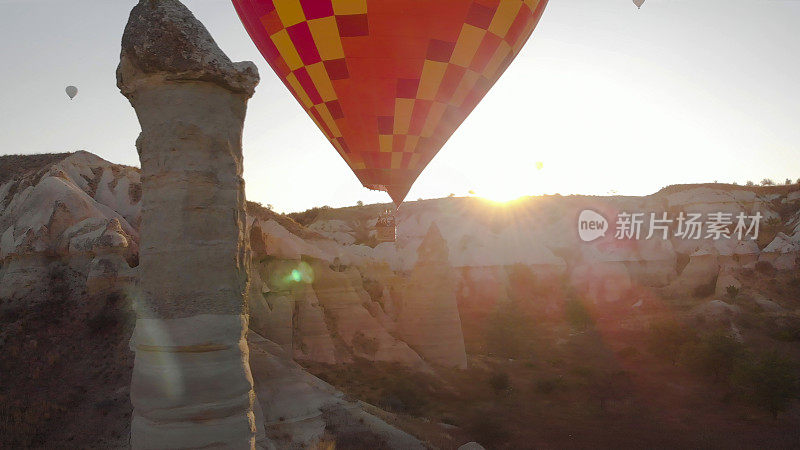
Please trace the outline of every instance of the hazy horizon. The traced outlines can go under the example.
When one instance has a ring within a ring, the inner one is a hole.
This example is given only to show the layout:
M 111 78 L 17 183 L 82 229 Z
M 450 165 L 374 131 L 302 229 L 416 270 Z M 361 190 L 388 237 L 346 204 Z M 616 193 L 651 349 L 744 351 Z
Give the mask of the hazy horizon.
M 470 190 L 493 199 L 549 193 L 603 195 L 615 190 L 619 195 L 646 195 L 672 184 L 719 181 L 744 183 L 770 177 L 777 182 L 800 177 L 800 161 L 797 157 L 800 129 L 795 123 L 800 114 L 798 72 L 800 1 L 710 1 L 647 0 L 640 11 L 628 0 L 551 2 L 532 38 L 504 76 L 424 172 L 408 195 L 408 200 L 466 194 Z M 67 4 L 53 0 L 0 0 L 0 46 L 7 62 L 0 70 L 0 81 L 5 86 L 0 107 L 4 128 L 1 155 L 87 150 L 113 162 L 139 166 L 134 144 L 140 129 L 132 108 L 116 88 L 114 73 L 119 57 L 119 41 L 133 1 L 78 0 Z M 389 201 L 387 195 L 364 188 L 274 74 L 253 45 L 228 0 L 186 0 L 186 4 L 207 27 L 230 59 L 255 61 L 263 79 L 250 104 L 244 138 L 245 174 L 248 199 L 275 206 L 277 211 L 298 211 L 319 205 L 342 206 Z M 63 88 L 72 84 L 81 90 L 74 102 L 68 99 Z

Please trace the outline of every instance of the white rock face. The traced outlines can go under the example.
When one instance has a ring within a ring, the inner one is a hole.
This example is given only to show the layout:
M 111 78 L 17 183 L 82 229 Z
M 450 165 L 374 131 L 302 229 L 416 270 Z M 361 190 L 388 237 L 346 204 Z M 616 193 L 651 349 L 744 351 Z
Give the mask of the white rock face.
M 317 448 L 326 429 L 342 432 L 364 432 L 378 436 L 390 449 L 413 450 L 426 448 L 418 439 L 389 425 L 382 420 L 364 411 L 374 407 L 358 402 L 346 400 L 343 393 L 305 371 L 278 345 L 252 332 L 248 336 L 250 351 L 250 363 L 253 370 L 256 391 L 265 424 L 266 436 L 275 448 Z
M 295 360 L 305 360 L 333 364 L 337 363 L 335 346 L 325 321 L 325 313 L 312 287 L 308 285 L 302 285 L 295 294 L 297 319 L 296 317 L 297 342 L 293 347 Z
M 714 300 L 696 307 L 691 313 L 696 317 L 701 317 L 707 321 L 715 323 L 728 324 L 741 314 L 741 308 L 735 305 L 732 305 L 720 300 Z
M 770 199 L 761 197 L 749 190 L 743 189 L 728 190 L 708 187 L 697 187 L 683 190 L 666 196 L 668 207 L 673 210 L 681 210 L 687 213 L 696 213 L 707 214 L 720 212 L 731 214 L 735 216 L 741 212 L 752 214 L 760 212 L 766 219 L 779 216 L 770 206 Z
M 753 301 L 764 311 L 776 313 L 781 312 L 785 310 L 782 306 L 764 297 L 760 294 L 757 293 L 753 295 Z
M 115 165 L 87 152 L 79 152 L 72 154 L 54 155 L 53 159 L 42 166 L 18 174 L 0 185 L 0 299 L 21 300 L 36 295 L 38 286 L 48 279 L 49 266 L 69 258 L 71 269 L 77 273 L 75 282 L 80 285 L 89 284 L 89 292 L 93 293 L 106 288 L 120 290 L 135 282 L 136 270 L 131 267 L 138 252 L 138 232 L 131 222 L 138 224 L 141 204 L 138 186 L 138 173 L 136 169 Z M 113 198 L 104 198 L 96 193 L 102 191 L 117 195 Z
M 582 293 L 584 297 L 596 303 L 612 303 L 624 300 L 628 292 L 633 286 L 629 272 L 625 264 L 621 262 L 605 262 L 600 264 L 585 263 L 576 267 L 571 274 L 571 283 Z
M 372 315 L 365 306 L 370 304 L 372 300 L 367 292 L 363 289 L 360 272 L 352 267 L 340 272 L 335 271 L 323 263 L 315 262 L 312 266 L 314 275 L 313 288 L 330 321 L 334 324 L 336 333 L 346 346 L 352 350 L 353 355 L 375 361 L 398 362 L 415 367 L 423 367 L 424 363 L 421 357 L 405 343 L 391 336 L 386 328 L 382 326 L 378 318 Z
M 485 447 L 484 447 L 476 442 L 469 442 L 459 447 L 458 450 L 485 450 Z
M 133 10 L 123 37 L 121 61 L 118 71 L 118 86 L 136 110 L 142 129 L 137 145 L 142 165 L 142 212 L 140 265 L 140 296 L 136 304 L 138 318 L 132 348 L 136 353 L 131 392 L 134 408 L 131 430 L 132 449 L 225 447 L 230 448 L 253 448 L 257 433 L 253 406 L 254 394 L 246 341 L 247 238 L 241 140 L 247 102 L 259 80 L 252 63 L 234 65 L 219 49 L 203 26 L 178 0 L 141 1 Z
M 800 257 L 800 232 L 792 236 L 789 236 L 781 232 L 775 238 L 762 252 L 759 257 L 759 261 L 766 261 L 771 263 L 776 269 L 783 270 L 792 270 L 797 268 Z
M 346 222 L 339 220 L 332 220 L 328 221 L 324 221 L 316 222 L 308 228 L 319 233 L 324 236 L 344 245 L 351 245 L 355 243 L 354 231 Z
M 688 297 L 695 296 L 704 296 L 711 295 L 715 292 L 717 284 L 716 280 L 719 274 L 720 268 L 718 255 L 708 252 L 701 251 L 691 255 L 688 263 L 678 276 L 676 280 L 668 286 L 668 289 L 677 294 Z

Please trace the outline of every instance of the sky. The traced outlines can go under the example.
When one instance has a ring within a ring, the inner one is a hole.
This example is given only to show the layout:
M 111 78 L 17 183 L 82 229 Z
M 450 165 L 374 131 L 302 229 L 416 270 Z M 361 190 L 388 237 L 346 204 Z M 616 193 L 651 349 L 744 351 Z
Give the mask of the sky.
M 800 0 L 646 0 L 640 11 L 628 0 L 551 0 L 535 32 L 510 68 L 417 180 L 407 200 L 469 193 L 499 200 L 541 194 L 647 195 L 673 183 L 758 181 L 767 177 L 780 182 L 800 177 Z M 115 86 L 115 68 L 119 61 L 120 39 L 134 0 L 0 0 L 0 155 L 87 150 L 115 163 L 139 166 L 134 143 L 140 129 L 133 109 Z M 246 34 L 229 0 L 184 0 L 233 61 L 252 60 L 259 66 L 262 81 L 250 103 L 244 131 L 245 179 L 248 199 L 271 205 L 279 212 L 301 211 L 318 205 L 341 206 L 389 201 L 387 194 L 365 189 L 268 66 Z M 80 88 L 79 96 L 71 102 L 63 91 L 68 84 Z

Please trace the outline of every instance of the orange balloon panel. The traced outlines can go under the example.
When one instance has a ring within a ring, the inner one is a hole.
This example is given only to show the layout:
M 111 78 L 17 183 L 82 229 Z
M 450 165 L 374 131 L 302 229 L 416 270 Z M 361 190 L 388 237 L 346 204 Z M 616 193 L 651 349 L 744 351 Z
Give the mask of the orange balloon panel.
M 369 188 L 387 191 L 397 204 L 402 202 L 417 177 L 502 74 L 529 38 L 544 10 L 547 0 L 233 0 L 234 5 L 251 37 L 270 65 L 365 186 Z

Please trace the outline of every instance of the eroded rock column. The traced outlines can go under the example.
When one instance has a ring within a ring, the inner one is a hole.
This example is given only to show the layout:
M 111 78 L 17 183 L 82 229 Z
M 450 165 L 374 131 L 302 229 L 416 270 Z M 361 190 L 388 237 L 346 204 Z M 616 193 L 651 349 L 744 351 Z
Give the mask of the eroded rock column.
M 418 259 L 411 273 L 406 287 L 403 291 L 402 306 L 398 319 L 398 331 L 402 338 L 427 361 L 436 365 L 466 369 L 467 363 L 464 341 L 456 294 L 456 284 L 455 273 L 449 261 L 449 251 L 446 242 L 435 223 L 430 227 L 417 251 Z
M 253 448 L 257 431 L 253 411 L 253 385 L 245 336 L 247 325 L 245 294 L 247 285 L 244 183 L 242 177 L 242 131 L 247 102 L 260 79 L 253 63 L 234 63 L 220 50 L 201 23 L 178 0 L 141 0 L 132 12 L 123 37 L 121 60 L 117 75 L 119 88 L 135 108 L 143 131 L 137 142 L 142 168 L 142 210 L 140 264 L 140 297 L 136 300 L 138 319 L 131 345 L 136 354 L 131 391 L 134 410 L 131 433 L 132 448 L 196 448 L 204 447 Z

